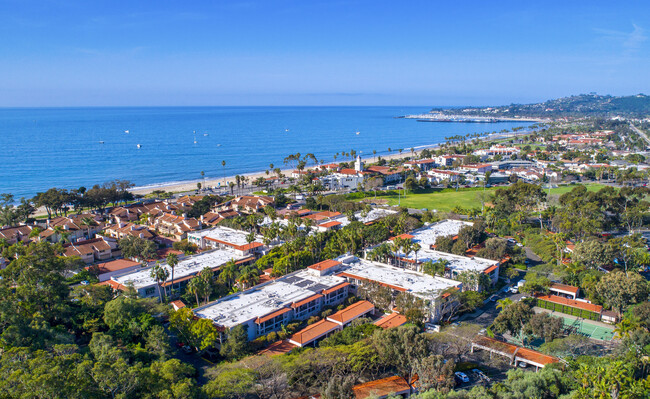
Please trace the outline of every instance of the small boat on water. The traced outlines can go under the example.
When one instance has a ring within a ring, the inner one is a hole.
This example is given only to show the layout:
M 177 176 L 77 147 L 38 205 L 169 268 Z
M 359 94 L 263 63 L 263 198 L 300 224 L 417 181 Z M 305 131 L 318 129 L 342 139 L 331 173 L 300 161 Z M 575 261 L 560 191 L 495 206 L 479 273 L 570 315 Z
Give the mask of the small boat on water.
M 99 144 L 104 144 L 104 141 L 99 141 Z
M 291 131 L 287 128 L 286 130 L 285 128 L 285 132 L 287 132 Z
M 128 130 L 123 131 L 127 134 L 131 133 L 128 131 L 130 130 Z
M 143 146 L 141 144 L 137 144 L 137 148 L 141 148 Z
M 356 131 L 356 135 L 359 135 L 360 133 L 360 131 Z
M 217 144 L 217 147 L 220 147 L 221 145 L 222 144 Z
M 208 133 L 204 133 L 203 136 L 209 136 L 209 134 Z

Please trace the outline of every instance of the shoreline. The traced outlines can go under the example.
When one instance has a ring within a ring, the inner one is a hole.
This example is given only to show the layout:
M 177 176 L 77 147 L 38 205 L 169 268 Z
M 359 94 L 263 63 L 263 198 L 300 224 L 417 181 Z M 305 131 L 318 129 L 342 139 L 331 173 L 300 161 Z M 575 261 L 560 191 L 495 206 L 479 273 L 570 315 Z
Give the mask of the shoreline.
M 197 188 L 196 184 L 201 183 L 203 188 L 210 187 L 218 187 L 220 183 L 219 191 L 228 188 L 228 182 L 235 182 L 235 175 L 226 175 L 228 176 L 217 178 L 196 179 L 192 180 L 166 183 L 155 183 L 131 188 L 129 191 L 135 194 L 144 195 L 149 194 L 157 190 L 161 190 L 169 192 L 178 192 L 195 191 Z M 529 130 L 524 131 L 503 133 L 491 133 L 479 138 L 482 141 L 488 141 L 529 134 Z M 375 157 L 366 157 L 362 158 L 363 163 L 372 162 L 376 162 L 377 157 L 381 156 L 384 159 L 389 160 L 409 157 L 414 156 L 405 148 L 402 154 L 398 152 L 385 155 L 378 155 Z M 259 171 L 239 174 L 250 179 L 249 184 L 260 177 L 266 178 L 276 176 L 272 171 L 267 175 L 265 171 Z M 423 149 L 438 149 L 443 143 L 430 144 L 414 147 L 416 157 Z M 294 169 L 281 169 L 281 173 L 288 178 Z M 344 160 L 327 162 L 329 163 L 351 162 L 355 160 Z M 311 165 L 305 168 L 314 168 L 316 165 Z

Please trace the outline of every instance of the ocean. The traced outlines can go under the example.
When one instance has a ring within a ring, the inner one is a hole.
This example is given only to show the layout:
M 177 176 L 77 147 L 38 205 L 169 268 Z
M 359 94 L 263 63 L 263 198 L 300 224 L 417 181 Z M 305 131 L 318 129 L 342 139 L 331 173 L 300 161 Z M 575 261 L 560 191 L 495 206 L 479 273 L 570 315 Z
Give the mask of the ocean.
M 320 160 L 332 162 L 336 153 L 355 151 L 363 157 L 371 157 L 374 149 L 379 156 L 403 147 L 405 153 L 411 149 L 443 142 L 446 137 L 461 134 L 498 131 L 528 124 L 520 122 L 486 123 L 425 123 L 394 117 L 428 112 L 428 107 L 114 107 L 101 108 L 36 108 L 0 109 L 0 193 L 12 193 L 16 198 L 33 196 L 52 187 L 72 189 L 82 186 L 89 188 L 93 185 L 116 179 L 130 180 L 138 186 L 160 185 L 201 179 L 200 173 L 204 170 L 206 179 L 223 177 L 222 161 L 226 161 L 225 174 L 230 175 L 264 171 L 273 163 L 275 167 L 285 168 L 283 158 L 298 151 L 302 154 L 313 153 Z M 336 161 L 345 160 L 340 155 Z

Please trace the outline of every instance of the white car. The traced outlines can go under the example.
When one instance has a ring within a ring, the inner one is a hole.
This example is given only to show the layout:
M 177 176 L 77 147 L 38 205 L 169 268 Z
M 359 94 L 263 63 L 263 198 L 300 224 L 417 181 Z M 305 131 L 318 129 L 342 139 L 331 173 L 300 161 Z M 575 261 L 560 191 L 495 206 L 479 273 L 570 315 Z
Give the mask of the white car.
M 454 373 L 457 379 L 464 383 L 466 383 L 470 382 L 469 378 L 465 373 L 461 372 L 456 372 Z
M 521 362 L 521 360 L 518 364 L 519 367 L 521 368 L 525 368 L 527 367 L 527 363 L 525 362 Z

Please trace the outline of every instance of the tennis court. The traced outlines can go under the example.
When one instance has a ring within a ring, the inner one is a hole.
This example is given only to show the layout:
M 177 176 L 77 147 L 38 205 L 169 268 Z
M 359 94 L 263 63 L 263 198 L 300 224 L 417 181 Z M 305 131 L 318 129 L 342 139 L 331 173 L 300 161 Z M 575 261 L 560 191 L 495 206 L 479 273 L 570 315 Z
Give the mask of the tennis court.
M 561 317 L 564 321 L 564 325 L 571 333 L 585 336 L 589 338 L 606 341 L 612 340 L 614 334 L 613 327 L 606 326 L 582 319 L 578 319 L 569 317 L 555 313 L 553 316 Z

